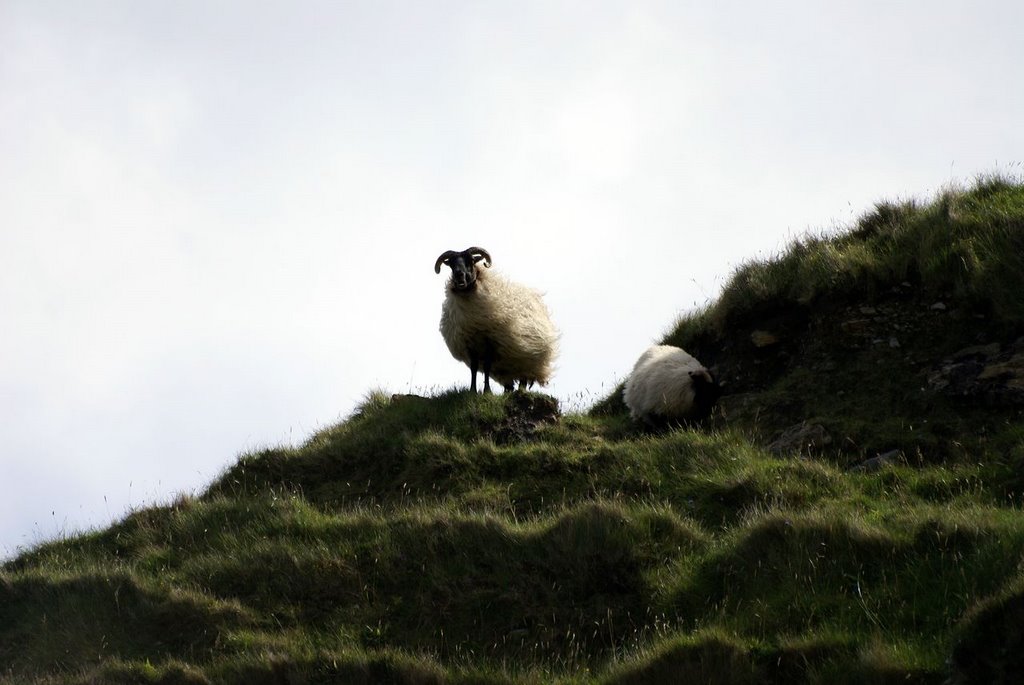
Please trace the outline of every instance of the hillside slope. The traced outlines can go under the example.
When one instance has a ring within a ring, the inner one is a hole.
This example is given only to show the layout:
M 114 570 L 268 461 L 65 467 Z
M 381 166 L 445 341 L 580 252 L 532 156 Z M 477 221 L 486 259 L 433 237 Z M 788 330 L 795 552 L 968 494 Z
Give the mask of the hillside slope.
M 202 495 L 135 512 L 108 529 L 41 545 L 0 569 L 0 681 L 14 683 L 534 683 L 1010 683 L 1024 667 L 1024 518 L 1019 505 L 1024 483 L 1024 185 L 990 178 L 968 191 L 946 193 L 929 204 L 883 204 L 846 234 L 802 240 L 778 258 L 741 267 L 714 306 L 680 320 L 666 338 L 714 366 L 726 389 L 720 409 L 704 426 L 648 434 L 631 425 L 616 394 L 585 415 L 561 415 L 554 400 L 541 394 L 474 396 L 455 391 L 428 398 L 373 393 L 351 419 L 314 435 L 305 445 L 246 454 Z

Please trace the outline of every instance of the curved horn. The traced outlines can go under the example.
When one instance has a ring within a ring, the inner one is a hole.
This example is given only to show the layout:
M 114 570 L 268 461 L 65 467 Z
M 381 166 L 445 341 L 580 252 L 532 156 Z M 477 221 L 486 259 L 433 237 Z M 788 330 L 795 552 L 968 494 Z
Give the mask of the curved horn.
M 437 259 L 435 265 L 435 273 L 440 273 L 440 268 L 443 263 L 450 258 L 459 254 L 458 252 L 452 250 L 448 250 L 440 255 Z
M 485 261 L 485 266 L 490 267 L 492 262 L 491 256 L 485 249 L 478 247 L 471 247 L 464 251 L 474 257 L 478 255 L 482 256 Z

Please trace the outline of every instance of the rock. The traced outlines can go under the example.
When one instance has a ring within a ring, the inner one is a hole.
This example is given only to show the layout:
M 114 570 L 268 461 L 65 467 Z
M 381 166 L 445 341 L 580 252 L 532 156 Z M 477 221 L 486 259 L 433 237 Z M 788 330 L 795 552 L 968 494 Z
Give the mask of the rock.
M 821 424 L 805 421 L 785 429 L 768 447 L 768 451 L 777 454 L 818 450 L 832 443 L 832 438 Z
M 840 323 L 840 327 L 843 332 L 850 334 L 864 334 L 870 326 L 872 322 L 868 319 L 853 319 Z
M 393 394 L 391 397 L 391 403 L 427 402 L 429 398 L 413 394 Z
M 930 374 L 927 379 L 928 386 L 933 390 L 937 392 L 940 392 L 946 389 L 949 385 L 949 381 L 945 369 L 941 369 Z
M 986 345 L 977 345 L 963 349 L 953 354 L 952 359 L 958 360 L 970 357 L 975 357 L 990 358 L 999 354 L 1001 349 L 1000 343 L 993 343 Z
M 984 367 L 978 376 L 978 380 L 987 380 L 991 379 L 1002 380 L 1017 387 L 1021 387 L 1024 382 L 1024 354 L 1017 354 L 1005 361 L 993 363 Z
M 898 461 L 900 454 L 899 450 L 892 450 L 876 456 L 856 465 L 850 469 L 851 472 L 868 473 L 874 473 L 879 471 L 883 468 Z
M 992 344 L 967 348 L 959 351 L 932 371 L 928 377 L 928 384 L 934 391 L 995 407 L 1024 405 L 1024 352 L 1001 351 L 997 342 Z
M 859 309 L 860 313 L 864 315 L 874 315 L 878 312 L 874 307 L 866 306 L 861 306 Z
M 890 337 L 889 341 L 888 342 L 890 348 L 900 348 L 901 344 L 900 346 L 899 340 L 895 337 Z
M 558 402 L 554 397 L 538 393 L 514 392 L 509 393 L 505 408 L 505 417 L 494 429 L 492 433 L 494 441 L 501 445 L 515 444 L 532 439 L 538 429 L 545 425 L 559 422 L 561 414 Z
M 940 301 L 933 304 L 929 307 L 930 310 L 937 311 L 946 311 L 947 307 L 944 303 Z
M 776 344 L 779 340 L 777 336 L 770 332 L 762 330 L 756 330 L 751 333 L 750 339 L 756 348 L 764 348 Z

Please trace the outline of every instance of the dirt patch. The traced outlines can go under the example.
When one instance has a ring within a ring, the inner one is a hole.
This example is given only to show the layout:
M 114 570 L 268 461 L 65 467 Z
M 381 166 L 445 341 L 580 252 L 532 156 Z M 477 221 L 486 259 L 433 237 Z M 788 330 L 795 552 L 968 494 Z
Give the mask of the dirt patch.
M 557 423 L 562 418 L 558 402 L 554 397 L 537 393 L 521 392 L 513 392 L 508 395 L 505 405 L 505 417 L 491 429 L 490 433 L 496 444 L 503 445 L 520 443 L 533 439 L 538 429 L 545 425 Z

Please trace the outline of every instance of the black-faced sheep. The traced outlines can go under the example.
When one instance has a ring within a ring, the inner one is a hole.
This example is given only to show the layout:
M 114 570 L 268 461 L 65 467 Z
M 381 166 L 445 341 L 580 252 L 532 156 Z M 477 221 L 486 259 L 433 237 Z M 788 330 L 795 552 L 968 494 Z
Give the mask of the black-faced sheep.
M 490 377 L 510 391 L 518 380 L 520 389 L 538 383 L 545 386 L 552 374 L 552 365 L 557 353 L 559 335 L 539 292 L 508 280 L 490 269 L 491 257 L 485 249 L 472 247 L 461 252 L 445 251 L 435 262 L 435 273 L 440 273 L 441 264 L 448 265 L 453 273 L 447 283 L 440 324 L 440 331 L 453 357 L 467 364 L 471 371 L 471 391 L 476 392 L 476 378 L 478 370 L 484 373 L 484 392 L 490 392 Z
M 720 395 L 720 387 L 713 375 L 697 360 L 681 348 L 664 345 L 656 345 L 647 349 L 637 361 L 625 385 L 623 398 L 634 419 L 653 424 L 669 421 L 701 420 L 709 416 Z

